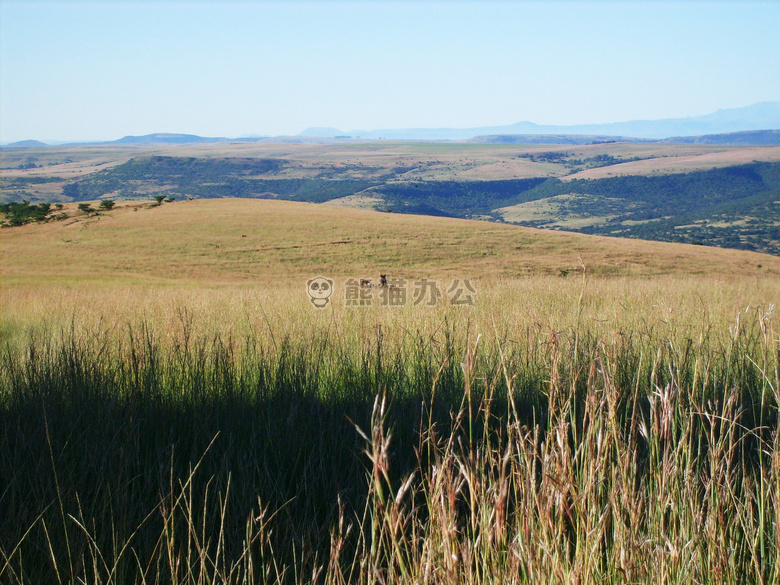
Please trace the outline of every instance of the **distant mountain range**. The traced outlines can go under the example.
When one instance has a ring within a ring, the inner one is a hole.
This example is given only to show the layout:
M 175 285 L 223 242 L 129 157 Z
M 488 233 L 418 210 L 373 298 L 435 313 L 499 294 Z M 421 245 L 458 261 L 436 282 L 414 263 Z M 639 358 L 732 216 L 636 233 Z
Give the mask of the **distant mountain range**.
M 333 128 L 307 128 L 298 136 L 321 137 L 343 137 L 371 139 L 428 140 L 467 140 L 477 136 L 496 135 L 584 135 L 604 137 L 630 137 L 640 139 L 665 139 L 671 137 L 685 137 L 759 130 L 780 129 L 780 102 L 761 102 L 743 108 L 725 109 L 701 116 L 655 120 L 644 120 L 599 124 L 567 125 L 540 125 L 526 121 L 504 126 L 468 128 L 428 128 L 364 130 L 343 131 Z
M 204 137 L 189 134 L 157 133 L 140 136 L 127 136 L 115 141 L 88 143 L 93 144 L 179 144 L 210 143 L 228 141 L 297 142 L 354 139 L 375 140 L 379 139 L 402 140 L 467 140 L 475 142 L 496 143 L 581 144 L 618 141 L 625 142 L 655 141 L 728 145 L 741 144 L 771 145 L 780 144 L 780 102 L 760 102 L 747 107 L 719 110 L 710 114 L 692 117 L 654 120 L 642 120 L 612 123 L 573 125 L 540 125 L 526 121 L 509 125 L 469 128 L 417 128 L 343 131 L 335 128 L 314 127 L 308 128 L 296 136 L 265 137 L 249 136 L 236 138 Z M 26 140 L 4 145 L 5 148 L 46 146 L 45 142 Z

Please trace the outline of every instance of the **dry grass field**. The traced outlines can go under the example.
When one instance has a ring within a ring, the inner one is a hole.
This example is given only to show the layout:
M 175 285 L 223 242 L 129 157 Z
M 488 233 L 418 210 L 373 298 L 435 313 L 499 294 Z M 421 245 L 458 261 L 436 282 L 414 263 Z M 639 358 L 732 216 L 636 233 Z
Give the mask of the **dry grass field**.
M 772 583 L 780 580 L 780 442 L 777 431 L 780 396 L 780 342 L 774 316 L 780 297 L 780 257 L 725 249 L 568 234 L 498 224 L 270 200 L 220 199 L 163 203 L 121 202 L 111 211 L 85 215 L 67 204 L 68 220 L 0 229 L 0 486 L 0 583 L 308 584 L 593 583 Z M 474 304 L 454 305 L 447 294 L 430 306 L 408 300 L 399 306 L 348 307 L 343 284 L 347 278 L 378 278 L 380 273 L 414 282 L 429 277 L 445 289 L 456 279 L 470 279 Z M 333 278 L 336 288 L 325 310 L 312 307 L 304 283 L 316 275 Z
M 119 283 L 186 284 L 248 284 L 300 281 L 320 273 L 338 278 L 372 276 L 384 273 L 405 278 L 466 276 L 486 281 L 541 275 L 575 274 L 584 264 L 590 274 L 619 276 L 690 275 L 736 278 L 777 278 L 780 273 L 780 258 L 736 250 L 561 233 L 466 220 L 405 215 L 272 200 L 223 199 L 183 201 L 154 206 L 147 203 L 126 203 L 109 212 L 84 214 L 70 208 L 71 219 L 1 230 L 3 287 L 12 289 L 21 285 L 61 283 L 98 285 Z
M 84 214 L 68 203 L 69 220 L 0 230 L 0 337 L 17 339 L 40 322 L 64 323 L 75 318 L 76 326 L 108 320 L 121 329 L 123 322 L 149 317 L 152 323 L 172 323 L 180 307 L 197 307 L 196 314 L 224 332 L 271 313 L 275 323 L 303 323 L 324 317 L 310 305 L 304 286 L 309 278 L 322 275 L 333 279 L 336 287 L 330 308 L 343 316 L 355 313 L 381 320 L 399 318 L 413 329 L 421 314 L 434 321 L 443 315 L 424 306 L 411 306 L 415 281 L 430 278 L 445 290 L 456 279 L 468 279 L 478 291 L 479 303 L 465 315 L 482 315 L 477 321 L 483 334 L 491 329 L 497 314 L 502 329 L 542 323 L 553 329 L 573 328 L 584 278 L 587 282 L 588 323 L 609 322 L 624 329 L 665 318 L 669 309 L 689 328 L 699 326 L 700 310 L 723 325 L 746 307 L 780 302 L 780 258 L 736 250 L 571 234 L 475 221 L 396 214 L 312 204 L 265 200 L 222 199 L 185 201 L 155 205 L 126 201 L 108 212 Z M 368 278 L 377 282 L 380 274 L 406 280 L 410 307 L 374 312 L 344 310 L 346 280 Z

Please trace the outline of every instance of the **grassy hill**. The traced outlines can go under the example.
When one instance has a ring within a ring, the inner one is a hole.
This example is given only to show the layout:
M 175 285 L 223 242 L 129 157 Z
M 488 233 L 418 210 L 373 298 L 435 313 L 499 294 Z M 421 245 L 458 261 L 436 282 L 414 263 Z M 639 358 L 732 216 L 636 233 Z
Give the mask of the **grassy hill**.
M 743 277 L 780 276 L 780 258 L 735 250 L 553 232 L 485 222 L 388 213 L 283 201 L 235 199 L 181 201 L 155 206 L 128 202 L 109 212 L 86 214 L 70 209 L 70 220 L 3 229 L 2 266 L 4 283 L 88 283 L 127 282 L 166 283 L 252 283 L 274 281 L 301 281 L 318 274 L 346 277 L 374 276 L 384 273 L 410 278 L 427 276 L 444 277 L 461 275 L 489 279 L 521 277 L 534 274 L 574 274 L 584 262 L 590 274 L 642 276 L 663 274 L 680 275 L 727 275 Z

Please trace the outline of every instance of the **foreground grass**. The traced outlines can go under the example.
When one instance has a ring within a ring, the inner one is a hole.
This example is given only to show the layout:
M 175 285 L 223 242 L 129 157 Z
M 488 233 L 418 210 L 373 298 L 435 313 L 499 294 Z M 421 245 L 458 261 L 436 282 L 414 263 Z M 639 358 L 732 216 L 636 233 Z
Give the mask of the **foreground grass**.
M 780 342 L 773 320 L 777 283 L 749 279 L 738 282 L 710 278 L 596 279 L 545 277 L 479 286 L 476 306 L 347 309 L 337 300 L 324 312 L 311 308 L 302 286 L 215 290 L 130 287 L 98 290 L 17 288 L 3 301 L 0 399 L 0 583 L 626 583 L 768 583 L 778 581 L 780 447 L 777 436 Z

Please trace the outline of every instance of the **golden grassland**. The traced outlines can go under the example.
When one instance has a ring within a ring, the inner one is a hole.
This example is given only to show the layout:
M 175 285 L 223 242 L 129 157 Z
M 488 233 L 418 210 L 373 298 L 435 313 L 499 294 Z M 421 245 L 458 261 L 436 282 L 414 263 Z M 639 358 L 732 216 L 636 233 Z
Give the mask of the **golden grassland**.
M 262 200 L 223 199 L 174 202 L 155 207 L 145 204 L 125 204 L 112 211 L 96 214 L 76 214 L 66 221 L 2 229 L 2 275 L 6 289 L 21 285 L 137 283 L 141 284 L 204 285 L 300 282 L 319 273 L 336 278 L 376 277 L 382 273 L 409 279 L 467 277 L 487 281 L 541 275 L 573 274 L 585 265 L 590 275 L 647 277 L 662 275 L 776 279 L 780 273 L 780 258 L 749 252 L 708 247 L 559 233 L 484 222 L 384 213 L 302 203 Z
M 150 285 L 92 287 L 65 285 L 4 289 L 0 317 L 0 340 L 16 345 L 26 343 L 31 333 L 43 327 L 55 338 L 73 329 L 81 335 L 99 337 L 104 331 L 119 336 L 126 335 L 128 326 L 145 325 L 171 343 L 182 334 L 182 315 L 187 314 L 191 328 L 203 334 L 240 338 L 259 334 L 269 345 L 272 338 L 305 341 L 314 332 L 331 331 L 332 336 L 363 338 L 378 326 L 383 326 L 388 342 L 399 343 L 409 332 L 433 338 L 445 323 L 474 337 L 483 336 L 483 345 L 494 348 L 496 337 L 510 345 L 545 341 L 551 333 L 583 330 L 616 344 L 615 336 L 648 334 L 675 340 L 727 339 L 738 323 L 770 312 L 780 302 L 777 281 L 758 279 L 737 280 L 711 277 L 597 278 L 584 279 L 537 276 L 521 280 L 497 281 L 486 286 L 475 282 L 474 305 L 452 306 L 445 293 L 435 306 L 414 305 L 411 282 L 408 289 L 408 301 L 400 307 L 382 306 L 378 294 L 370 307 L 345 307 L 343 286 L 338 281 L 330 304 L 323 310 L 311 306 L 303 281 L 298 285 L 177 287 Z M 451 282 L 440 281 L 442 289 Z
M 780 445 L 776 406 L 780 397 L 780 344 L 773 318 L 780 296 L 780 258 L 740 251 L 549 232 L 504 225 L 275 201 L 220 199 L 161 204 L 126 202 L 109 212 L 83 215 L 68 205 L 69 220 L 0 230 L 0 401 L 0 483 L 0 582 L 16 584 L 58 582 L 188 584 L 401 584 L 778 582 Z M 401 306 L 346 307 L 345 278 L 377 278 L 380 273 L 409 280 L 408 301 Z M 472 279 L 474 305 L 413 303 L 414 280 L 433 278 L 446 290 L 455 279 Z M 329 276 L 337 286 L 326 309 L 313 308 L 304 286 L 308 277 Z
M 698 246 L 569 234 L 475 221 L 393 214 L 291 202 L 219 199 L 169 203 L 157 207 L 129 202 L 101 214 L 74 214 L 70 220 L 2 229 L 0 255 L 2 278 L 0 320 L 5 339 L 24 336 L 28 328 L 44 322 L 98 329 L 109 322 L 114 329 L 143 320 L 169 332 L 184 308 L 201 321 L 201 330 L 236 331 L 277 329 L 302 339 L 313 324 L 326 326 L 329 320 L 349 330 L 357 323 L 395 323 L 399 331 L 436 326 L 444 319 L 477 325 L 480 334 L 524 330 L 531 326 L 553 331 L 584 325 L 599 331 L 632 330 L 647 327 L 678 329 L 690 336 L 704 324 L 724 332 L 742 310 L 780 302 L 780 258 L 748 252 Z M 404 307 L 381 306 L 379 291 L 374 291 L 372 308 L 345 308 L 346 279 L 372 278 L 376 282 L 380 273 L 406 280 Z M 319 275 L 334 279 L 335 289 L 327 310 L 313 309 L 306 292 L 306 280 Z M 458 280 L 468 279 L 477 291 L 474 306 L 449 306 L 447 290 Z M 416 298 L 416 282 L 424 278 L 435 280 L 442 294 L 434 307 L 427 306 L 430 296 Z

